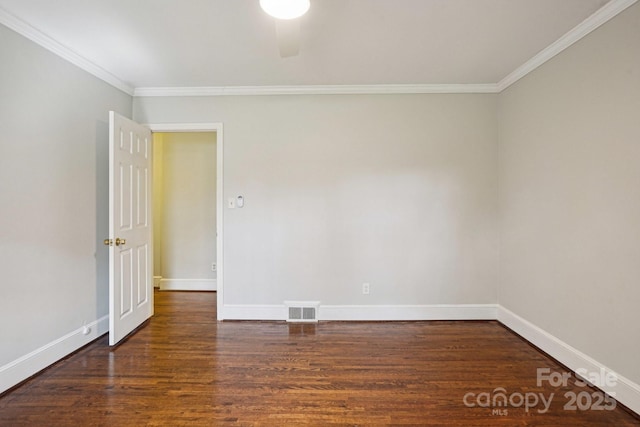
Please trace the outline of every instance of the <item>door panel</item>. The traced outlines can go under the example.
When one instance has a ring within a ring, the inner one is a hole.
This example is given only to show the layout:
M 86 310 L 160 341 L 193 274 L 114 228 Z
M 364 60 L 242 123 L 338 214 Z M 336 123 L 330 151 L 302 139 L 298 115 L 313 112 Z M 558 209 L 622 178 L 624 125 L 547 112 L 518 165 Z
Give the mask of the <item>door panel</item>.
M 151 130 L 110 111 L 110 209 L 109 222 L 110 238 L 113 242 L 110 248 L 110 345 L 115 345 L 140 325 L 153 314 L 152 247 L 151 193 Z
M 120 270 L 121 268 L 120 278 L 117 282 L 120 304 L 120 308 L 117 319 L 123 319 L 132 312 L 131 298 L 132 292 L 131 290 L 133 281 L 131 276 L 132 274 L 132 250 L 121 250 L 119 254 L 120 258 Z
M 147 303 L 149 299 L 149 291 L 152 287 L 152 283 L 149 283 L 149 276 L 146 272 L 146 267 L 149 263 L 148 251 L 149 249 L 148 245 L 143 245 L 138 247 L 138 252 L 137 256 L 138 264 L 138 278 L 137 282 L 138 286 L 137 291 L 137 305 L 140 306 Z

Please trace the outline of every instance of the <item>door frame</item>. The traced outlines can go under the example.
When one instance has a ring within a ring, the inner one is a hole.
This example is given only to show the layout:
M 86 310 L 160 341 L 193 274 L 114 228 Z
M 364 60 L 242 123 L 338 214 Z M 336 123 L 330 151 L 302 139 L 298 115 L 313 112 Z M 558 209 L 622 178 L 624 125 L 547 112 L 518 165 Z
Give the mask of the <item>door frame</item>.
M 223 310 L 224 306 L 224 235 L 224 223 L 223 184 L 224 150 L 223 123 L 149 123 L 143 124 L 155 132 L 216 132 L 216 237 L 216 253 L 217 275 L 216 279 L 217 291 L 217 320 L 224 320 Z

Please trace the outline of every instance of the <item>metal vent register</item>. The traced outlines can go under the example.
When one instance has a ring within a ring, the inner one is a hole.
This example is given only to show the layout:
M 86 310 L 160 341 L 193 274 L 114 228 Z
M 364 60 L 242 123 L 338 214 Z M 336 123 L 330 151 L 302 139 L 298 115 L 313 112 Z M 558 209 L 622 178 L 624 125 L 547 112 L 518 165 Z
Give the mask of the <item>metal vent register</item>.
M 317 314 L 318 310 L 319 302 L 303 302 L 285 301 L 285 305 L 287 308 L 287 322 L 317 322 Z

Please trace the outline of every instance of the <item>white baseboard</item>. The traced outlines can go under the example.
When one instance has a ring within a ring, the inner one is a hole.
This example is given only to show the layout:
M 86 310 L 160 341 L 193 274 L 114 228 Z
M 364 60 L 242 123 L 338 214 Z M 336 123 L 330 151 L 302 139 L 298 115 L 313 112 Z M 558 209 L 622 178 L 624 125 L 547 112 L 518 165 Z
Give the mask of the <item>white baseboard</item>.
M 90 328 L 90 332 L 86 335 L 83 334 L 84 326 L 77 329 L 60 338 L 37 349 L 5 365 L 0 367 L 0 393 L 5 391 L 25 380 L 87 344 L 109 331 L 109 317 L 108 315 L 86 325 Z
M 497 304 L 439 304 L 436 305 L 321 305 L 319 311 L 319 320 L 327 320 L 342 321 L 346 320 L 365 321 L 408 321 L 431 320 L 495 320 L 497 316 Z
M 598 385 L 598 388 L 615 397 L 616 400 L 640 415 L 640 386 L 632 381 L 618 374 L 614 371 L 528 321 L 503 307 L 499 305 L 497 320 L 569 368 L 574 371 L 584 370 L 588 372 L 596 373 L 603 372 L 607 375 L 614 375 L 617 380 L 614 386 Z
M 160 283 L 162 279 L 162 276 L 154 276 L 153 278 L 154 282 L 154 286 L 155 288 L 159 288 L 160 287 Z
M 287 319 L 287 314 L 285 305 L 232 305 L 226 304 L 223 306 L 224 318 L 226 320 L 255 320 L 278 321 L 283 321 Z
M 328 305 L 319 305 L 318 319 L 325 321 L 357 320 L 363 321 L 442 320 L 495 320 L 497 316 L 498 305 L 494 304 L 463 304 L 459 305 Z M 286 305 L 231 305 L 225 304 L 223 308 L 224 312 L 224 319 L 231 320 L 287 320 Z
M 160 290 L 194 291 L 217 291 L 217 279 L 168 279 L 162 278 L 159 283 Z

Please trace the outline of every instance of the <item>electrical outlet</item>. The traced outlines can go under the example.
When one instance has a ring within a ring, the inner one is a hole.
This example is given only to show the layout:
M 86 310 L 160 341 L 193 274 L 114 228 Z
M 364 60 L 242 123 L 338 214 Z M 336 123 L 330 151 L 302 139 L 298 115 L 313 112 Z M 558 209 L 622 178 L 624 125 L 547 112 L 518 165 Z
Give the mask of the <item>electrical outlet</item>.
M 217 270 L 217 265 L 216 263 L 212 263 L 211 266 L 211 270 L 212 272 L 216 272 Z
M 362 288 L 362 292 L 364 295 L 368 295 L 370 292 L 370 284 L 368 283 L 363 283 Z

